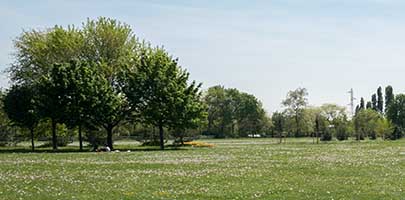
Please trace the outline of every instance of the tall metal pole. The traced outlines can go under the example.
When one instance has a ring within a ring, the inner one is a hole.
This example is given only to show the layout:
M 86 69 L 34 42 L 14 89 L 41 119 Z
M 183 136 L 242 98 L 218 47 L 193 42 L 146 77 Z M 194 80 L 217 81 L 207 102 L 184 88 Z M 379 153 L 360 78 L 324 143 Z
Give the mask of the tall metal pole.
M 354 96 L 354 92 L 352 87 L 349 92 L 348 90 L 348 92 L 350 95 L 350 104 L 349 104 L 351 108 L 351 115 L 353 118 L 354 114 L 354 101 L 356 98 Z

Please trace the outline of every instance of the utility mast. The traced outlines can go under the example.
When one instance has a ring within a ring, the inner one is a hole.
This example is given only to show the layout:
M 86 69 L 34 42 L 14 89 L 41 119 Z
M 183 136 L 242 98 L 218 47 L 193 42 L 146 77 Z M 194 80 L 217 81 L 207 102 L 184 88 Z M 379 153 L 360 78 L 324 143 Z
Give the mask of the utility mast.
M 352 87 L 349 92 L 348 90 L 348 92 L 350 95 L 350 105 L 349 103 L 351 110 L 351 117 L 355 116 L 354 115 L 354 100 L 356 100 L 355 96 L 354 98 L 354 92 Z

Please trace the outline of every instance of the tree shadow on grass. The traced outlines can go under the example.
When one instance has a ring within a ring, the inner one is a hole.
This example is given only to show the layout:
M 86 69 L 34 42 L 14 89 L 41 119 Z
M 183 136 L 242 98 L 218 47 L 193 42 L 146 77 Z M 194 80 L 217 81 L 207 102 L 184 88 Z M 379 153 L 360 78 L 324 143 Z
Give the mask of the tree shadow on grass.
M 86 153 L 95 152 L 90 150 L 92 149 L 87 147 L 82 150 L 79 150 L 79 148 L 67 147 L 63 147 L 59 148 L 56 150 L 54 150 L 50 148 L 37 148 L 33 152 L 31 148 L 17 147 L 0 147 L 0 154 L 7 153 Z M 115 148 L 113 152 L 117 151 L 122 152 L 129 152 L 127 151 L 134 152 L 156 151 L 179 151 L 190 150 L 190 148 L 184 147 L 167 147 L 163 150 L 157 147 L 147 147 L 139 146 L 129 147 L 131 146 L 119 147 Z M 112 153 L 110 152 L 102 152 L 105 153 Z

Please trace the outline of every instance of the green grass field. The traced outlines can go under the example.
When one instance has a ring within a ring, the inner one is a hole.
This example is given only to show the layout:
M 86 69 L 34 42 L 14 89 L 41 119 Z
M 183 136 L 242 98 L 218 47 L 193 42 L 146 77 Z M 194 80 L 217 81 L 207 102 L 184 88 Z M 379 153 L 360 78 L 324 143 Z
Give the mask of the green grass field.
M 0 149 L 0 199 L 368 199 L 405 199 L 405 140 L 395 141 L 361 141 L 334 142 L 315 145 L 308 139 L 289 139 L 286 144 L 278 144 L 272 139 L 239 139 L 237 140 L 206 140 L 217 145 L 213 148 L 185 148 L 180 150 L 152 151 L 141 150 L 139 151 L 112 153 L 69 152 L 59 153 L 10 153 L 9 149 Z M 122 144 L 119 148 L 125 149 L 127 144 Z

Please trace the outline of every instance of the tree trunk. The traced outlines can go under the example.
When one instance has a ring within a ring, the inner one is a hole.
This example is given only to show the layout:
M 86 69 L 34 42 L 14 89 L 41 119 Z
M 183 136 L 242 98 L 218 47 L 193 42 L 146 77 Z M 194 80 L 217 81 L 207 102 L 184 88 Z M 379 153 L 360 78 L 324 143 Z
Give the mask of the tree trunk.
M 211 131 L 212 127 L 212 120 L 210 119 L 208 119 L 208 124 L 207 129 L 209 134 L 212 134 L 212 129 Z
M 296 129 L 296 137 L 298 137 L 300 132 L 299 122 L 298 113 L 297 113 L 295 117 L 296 125 L 297 126 Z
M 81 152 L 83 150 L 83 146 L 82 131 L 82 126 L 80 125 L 78 126 L 79 138 L 79 148 Z
M 181 147 L 182 146 L 184 146 L 184 143 L 183 136 L 180 136 Z
M 34 128 L 30 128 L 31 140 L 32 151 L 34 152 L 35 148 L 34 143 Z
M 315 141 L 316 137 L 315 139 L 316 133 L 314 132 L 312 136 L 311 136 L 313 140 L 313 144 L 315 144 Z
M 160 122 L 159 126 L 159 130 L 160 144 L 160 149 L 163 150 L 164 150 L 164 132 L 162 124 Z
M 112 142 L 113 128 L 115 128 L 111 125 L 109 125 L 106 127 L 107 135 L 107 146 L 111 149 L 109 150 L 113 150 L 113 140 Z
M 55 120 L 53 118 L 51 122 L 52 126 L 52 140 L 53 150 L 57 150 L 57 141 L 56 128 L 57 124 Z

